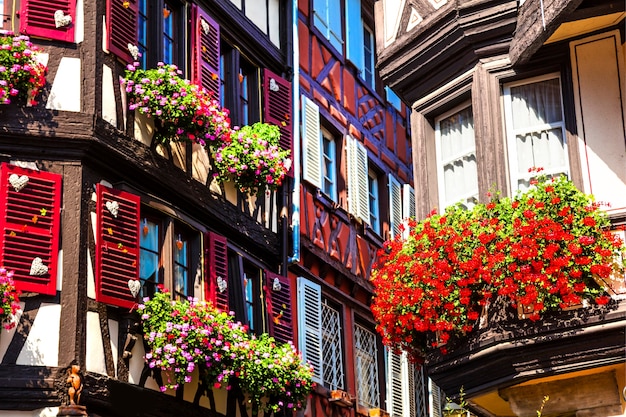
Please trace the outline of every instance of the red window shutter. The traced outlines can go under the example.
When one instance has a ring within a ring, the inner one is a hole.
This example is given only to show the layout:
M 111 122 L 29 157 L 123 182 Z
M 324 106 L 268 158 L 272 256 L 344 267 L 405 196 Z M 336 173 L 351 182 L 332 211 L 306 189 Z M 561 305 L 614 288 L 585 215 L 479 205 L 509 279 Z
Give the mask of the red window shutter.
M 0 265 L 10 271 L 14 271 L 14 278 L 17 288 L 25 292 L 35 292 L 52 295 L 56 294 L 56 282 L 58 262 L 61 190 L 62 176 L 57 174 L 24 169 L 4 163 L 0 167 Z
M 139 280 L 139 247 L 140 197 L 123 191 L 112 189 L 97 183 L 96 189 L 97 199 L 97 225 L 95 238 L 96 242 L 96 300 L 111 305 L 127 308 L 131 308 L 136 302 L 136 298 L 129 289 L 129 280 Z
M 278 342 L 285 343 L 293 340 L 293 321 L 291 305 L 291 284 L 289 278 L 265 270 L 266 280 L 264 287 L 269 318 L 269 332 Z
M 107 49 L 125 62 L 132 63 L 134 59 L 129 49 L 129 44 L 136 48 L 137 45 L 138 17 L 138 7 L 137 0 L 130 0 L 126 1 L 118 0 L 107 0 L 107 45 Z
M 219 69 L 220 61 L 220 27 L 208 14 L 198 7 L 193 8 L 194 22 L 192 36 L 192 44 L 194 49 L 193 58 L 193 71 L 192 78 L 193 82 L 205 88 L 207 91 L 212 93 L 214 98 L 220 100 L 220 73 Z
M 265 68 L 264 73 L 264 118 L 266 122 L 277 125 L 280 129 L 280 145 L 282 149 L 291 150 L 293 155 L 293 148 L 292 139 L 293 135 L 292 122 L 292 96 L 291 83 L 283 78 Z M 292 174 L 290 169 L 290 176 Z
M 74 42 L 74 21 L 76 17 L 75 8 L 75 0 L 22 0 L 20 14 L 20 32 L 29 36 L 46 38 L 70 42 Z M 57 11 L 61 14 L 58 28 L 55 18 Z
M 229 303 L 228 270 L 227 245 L 227 240 L 224 236 L 208 231 L 205 235 L 205 264 L 206 278 L 205 276 L 206 299 L 212 302 L 218 308 L 223 311 L 230 312 Z

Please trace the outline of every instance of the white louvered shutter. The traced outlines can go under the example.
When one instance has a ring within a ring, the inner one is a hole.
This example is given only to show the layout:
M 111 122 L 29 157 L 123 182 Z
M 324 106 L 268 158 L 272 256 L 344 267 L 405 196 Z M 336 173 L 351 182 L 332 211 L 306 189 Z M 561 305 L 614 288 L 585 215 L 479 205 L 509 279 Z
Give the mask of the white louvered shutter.
M 323 369 L 322 352 L 322 328 L 321 299 L 321 286 L 310 281 L 302 277 L 298 277 L 297 285 L 298 301 L 299 347 L 304 361 L 310 362 L 313 367 L 313 380 L 318 383 L 322 384 Z
M 403 196 L 403 217 L 404 221 L 405 229 L 403 233 L 403 238 L 407 239 L 409 234 L 408 225 L 408 218 L 414 218 L 416 214 L 416 208 L 415 193 L 413 188 L 408 184 L 404 184 L 403 187 L 402 198 Z
M 319 107 L 311 100 L 302 95 L 302 109 L 303 113 L 302 122 L 302 139 L 303 161 L 303 179 L 309 182 L 318 188 L 322 188 L 322 161 L 321 138 L 320 124 Z
M 347 157 L 348 179 L 348 193 L 349 211 L 356 216 L 367 222 L 370 222 L 369 199 L 368 166 L 367 150 L 359 141 L 349 135 L 347 138 Z
M 388 383 L 387 391 L 388 405 L 388 411 L 392 417 L 404 417 L 403 385 L 402 374 L 402 356 L 388 351 L 387 360 L 387 367 L 388 375 L 387 379 Z
M 400 232 L 400 226 L 402 222 L 402 189 L 401 185 L 396 178 L 389 174 L 389 181 L 388 185 L 389 189 L 390 229 L 391 238 L 395 238 Z

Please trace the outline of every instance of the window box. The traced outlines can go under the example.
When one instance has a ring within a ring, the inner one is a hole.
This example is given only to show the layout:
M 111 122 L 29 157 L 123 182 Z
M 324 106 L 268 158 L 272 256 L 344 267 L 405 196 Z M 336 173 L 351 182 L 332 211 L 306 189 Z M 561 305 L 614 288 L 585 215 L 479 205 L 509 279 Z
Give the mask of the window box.
M 352 397 L 346 392 L 342 390 L 332 390 L 330 394 L 330 402 L 337 405 L 341 407 L 351 407 L 354 405 L 354 401 Z

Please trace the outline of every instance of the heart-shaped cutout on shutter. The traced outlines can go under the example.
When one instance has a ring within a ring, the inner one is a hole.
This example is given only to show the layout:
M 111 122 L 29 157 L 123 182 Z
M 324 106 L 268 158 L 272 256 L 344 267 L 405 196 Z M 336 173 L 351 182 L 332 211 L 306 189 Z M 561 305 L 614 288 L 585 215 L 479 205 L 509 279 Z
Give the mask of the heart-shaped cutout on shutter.
M 141 284 L 139 280 L 134 280 L 132 279 L 128 281 L 128 287 L 133 297 L 136 297 L 140 290 L 141 286 Z
M 105 204 L 106 207 L 113 217 L 117 218 L 119 211 L 119 203 L 116 201 L 107 201 Z
M 27 185 L 29 181 L 29 177 L 27 175 L 23 175 L 19 176 L 19 175 L 14 173 L 9 176 L 9 182 L 16 192 L 18 192 L 23 189 Z
M 48 273 L 48 267 L 44 264 L 42 259 L 38 257 L 34 258 L 31 264 L 30 273 L 31 276 L 40 276 L 44 275 Z

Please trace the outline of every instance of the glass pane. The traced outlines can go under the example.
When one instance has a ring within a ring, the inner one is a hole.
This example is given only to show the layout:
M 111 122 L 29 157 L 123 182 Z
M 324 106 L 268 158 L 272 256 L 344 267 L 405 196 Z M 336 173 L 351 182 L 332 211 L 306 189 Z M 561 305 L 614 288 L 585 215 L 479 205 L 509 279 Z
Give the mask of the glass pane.
M 324 359 L 323 374 L 324 385 L 331 390 L 344 389 L 344 379 L 341 342 L 341 327 L 339 311 L 331 307 L 324 303 L 322 307 L 322 352 Z
M 141 297 L 152 296 L 156 290 L 156 286 L 159 282 L 159 245 L 160 235 L 159 224 L 145 218 L 141 222 L 140 241 L 140 255 L 139 276 L 142 283 L 142 288 L 140 294 Z
M 162 61 L 169 64 L 174 63 L 174 49 L 175 45 L 174 41 L 175 29 L 175 16 L 174 9 L 167 4 L 164 4 L 163 9 L 163 54 Z
M 562 110 L 560 88 L 560 83 L 558 78 L 513 87 L 511 87 L 511 95 L 513 115 L 513 125 L 514 129 L 519 129 L 542 124 L 557 123 L 562 120 Z
M 188 240 L 183 236 L 179 235 L 175 242 L 174 253 L 174 290 L 178 297 L 185 297 L 191 295 L 189 288 L 189 261 Z
M 147 20 L 148 11 L 147 0 L 139 0 L 138 7 L 138 48 L 141 55 L 139 58 L 140 63 L 142 68 L 147 68 L 148 40 L 147 42 L 148 26 L 148 18 Z
M 359 404 L 371 408 L 378 408 L 380 403 L 378 386 L 379 387 L 377 363 L 376 359 L 377 355 L 376 341 L 375 334 L 358 325 L 355 328 L 355 346 L 356 362 L 357 392 Z

